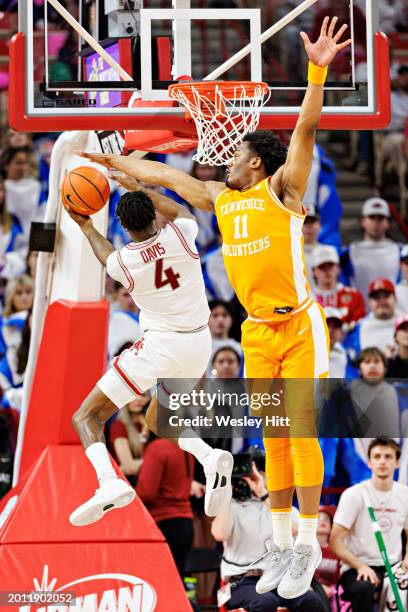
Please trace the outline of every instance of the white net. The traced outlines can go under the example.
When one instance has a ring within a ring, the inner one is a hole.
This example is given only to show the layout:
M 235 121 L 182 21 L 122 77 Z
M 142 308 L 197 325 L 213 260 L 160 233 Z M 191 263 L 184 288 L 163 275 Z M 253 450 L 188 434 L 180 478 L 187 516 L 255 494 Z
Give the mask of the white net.
M 197 152 L 193 158 L 197 163 L 221 166 L 227 164 L 232 157 L 237 147 L 242 141 L 245 134 L 255 131 L 259 123 L 260 111 L 269 99 L 269 90 L 264 83 L 255 84 L 251 83 L 250 93 L 245 83 L 237 83 L 233 89 L 233 93 L 229 92 L 227 98 L 217 83 L 210 98 L 208 92 L 203 92 L 193 85 L 189 86 L 189 95 L 174 85 L 170 91 L 170 95 L 185 107 L 195 124 L 198 138 Z

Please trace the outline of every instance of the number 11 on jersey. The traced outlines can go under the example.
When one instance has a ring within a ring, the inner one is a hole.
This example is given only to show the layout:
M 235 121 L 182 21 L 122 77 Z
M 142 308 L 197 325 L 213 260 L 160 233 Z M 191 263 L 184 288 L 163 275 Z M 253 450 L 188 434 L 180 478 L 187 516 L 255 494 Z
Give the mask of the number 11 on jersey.
M 234 218 L 234 239 L 248 238 L 248 213 L 243 215 L 239 215 Z

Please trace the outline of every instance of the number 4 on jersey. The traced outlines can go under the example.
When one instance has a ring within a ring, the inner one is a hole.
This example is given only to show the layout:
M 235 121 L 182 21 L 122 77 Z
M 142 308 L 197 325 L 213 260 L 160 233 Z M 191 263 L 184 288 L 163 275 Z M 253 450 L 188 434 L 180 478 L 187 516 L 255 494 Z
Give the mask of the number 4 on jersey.
M 170 267 L 164 270 L 164 276 L 163 273 L 163 259 L 158 259 L 160 260 L 156 260 L 155 279 L 155 288 L 161 288 L 169 284 L 173 290 L 177 289 L 180 286 L 178 280 L 181 276 L 177 273 L 174 273 L 173 269 Z

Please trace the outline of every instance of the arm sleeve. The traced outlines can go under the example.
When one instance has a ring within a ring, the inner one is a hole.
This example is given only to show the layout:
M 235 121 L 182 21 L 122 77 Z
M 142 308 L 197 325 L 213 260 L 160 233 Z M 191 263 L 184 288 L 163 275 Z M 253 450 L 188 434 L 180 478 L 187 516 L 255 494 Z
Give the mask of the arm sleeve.
M 360 510 L 360 504 L 357 498 L 355 488 L 349 488 L 344 491 L 340 498 L 339 503 L 334 518 L 334 522 L 342 526 L 347 529 L 351 529 L 355 521 Z
M 144 503 L 150 503 L 157 499 L 163 475 L 165 464 L 165 458 L 156 444 L 152 441 L 147 447 L 144 453 L 142 466 L 139 473 L 136 491 L 139 496 Z
M 129 273 L 124 266 L 121 255 L 120 251 L 115 251 L 109 255 L 106 261 L 106 265 L 107 271 L 110 277 L 119 282 L 129 291 L 131 285 L 129 277 Z

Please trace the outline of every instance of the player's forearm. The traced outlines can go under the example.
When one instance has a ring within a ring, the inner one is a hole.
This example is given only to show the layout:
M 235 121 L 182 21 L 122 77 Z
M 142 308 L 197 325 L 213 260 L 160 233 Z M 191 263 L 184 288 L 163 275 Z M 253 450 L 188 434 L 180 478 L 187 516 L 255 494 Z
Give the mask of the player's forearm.
M 215 540 L 220 542 L 228 540 L 231 534 L 232 528 L 232 518 L 231 503 L 215 517 L 211 525 L 211 533 Z
M 212 198 L 206 183 L 198 180 L 186 173 L 159 162 L 143 160 L 129 156 L 112 155 L 109 160 L 109 165 L 114 168 L 147 184 L 158 185 L 169 189 L 177 193 L 181 198 L 195 207 L 207 210 L 212 210 Z
M 363 564 L 348 548 L 345 544 L 343 540 L 335 538 L 330 541 L 330 545 L 333 551 L 340 560 L 352 568 L 357 570 Z
M 110 162 L 112 167 L 138 179 L 140 181 L 150 184 L 163 186 L 171 188 L 170 185 L 165 184 L 166 178 L 166 165 L 162 163 L 153 161 L 139 159 L 131 156 L 116 155 L 112 155 Z
M 151 199 L 153 203 L 155 210 L 159 212 L 170 221 L 173 221 L 183 214 L 185 215 L 187 212 L 186 208 L 169 198 L 158 192 L 147 189 L 146 192 Z
M 93 227 L 89 227 L 81 228 L 89 243 L 95 255 L 102 265 L 106 266 L 106 262 L 109 255 L 115 251 L 113 245 L 105 238 Z
M 309 82 L 307 90 L 302 104 L 301 109 L 296 126 L 296 131 L 304 131 L 309 137 L 312 136 L 314 138 L 320 119 L 324 97 L 324 85 L 316 85 Z

